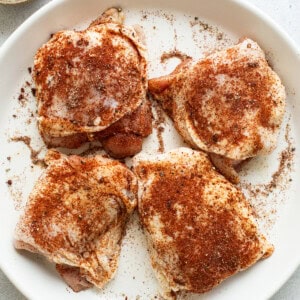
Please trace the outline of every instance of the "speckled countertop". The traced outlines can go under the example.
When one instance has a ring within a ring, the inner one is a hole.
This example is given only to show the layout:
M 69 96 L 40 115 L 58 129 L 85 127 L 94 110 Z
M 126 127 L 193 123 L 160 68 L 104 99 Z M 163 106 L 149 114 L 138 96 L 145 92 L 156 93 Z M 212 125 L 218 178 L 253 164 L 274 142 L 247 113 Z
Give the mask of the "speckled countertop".
M 248 0 L 270 16 L 293 38 L 300 47 L 300 0 Z M 6 5 L 0 4 L 0 45 L 4 42 L 15 29 L 27 18 L 39 8 L 51 0 L 32 0 L 26 3 L 15 5 Z M 287 282 L 270 300 L 296 300 L 300 299 L 300 266 L 293 275 Z M 23 300 L 26 298 L 21 295 L 0 270 L 0 300 Z

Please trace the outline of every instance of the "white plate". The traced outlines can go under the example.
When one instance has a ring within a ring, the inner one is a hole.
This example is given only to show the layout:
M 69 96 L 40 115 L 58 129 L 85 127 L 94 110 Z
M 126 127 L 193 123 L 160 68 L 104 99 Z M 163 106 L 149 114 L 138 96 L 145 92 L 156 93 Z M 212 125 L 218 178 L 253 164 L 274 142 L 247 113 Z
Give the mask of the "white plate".
M 144 27 L 148 42 L 150 66 L 148 75 L 153 76 L 167 73 L 178 62 L 175 58 L 164 64 L 159 63 L 162 52 L 176 48 L 195 57 L 199 57 L 215 47 L 223 47 L 235 42 L 241 37 L 247 36 L 253 38 L 264 48 L 272 65 L 281 77 L 287 89 L 288 95 L 287 113 L 281 132 L 278 147 L 272 155 L 253 160 L 242 173 L 245 192 L 249 194 L 248 182 L 255 183 L 254 189 L 259 188 L 258 197 L 251 200 L 259 215 L 259 222 L 275 246 L 275 252 L 271 258 L 260 262 L 250 269 L 227 280 L 211 292 L 201 296 L 192 296 L 197 299 L 264 299 L 270 296 L 284 283 L 300 262 L 300 202 L 297 196 L 300 192 L 300 170 L 295 168 L 299 163 L 300 144 L 298 140 L 300 127 L 300 84 L 300 55 L 294 44 L 269 18 L 244 2 L 225 0 L 198 1 L 190 0 L 181 1 L 163 0 L 126 0 L 121 4 L 127 14 L 127 24 L 140 24 Z M 26 135 L 31 138 L 31 146 L 36 149 L 43 145 L 36 128 L 35 119 L 30 114 L 36 110 L 34 98 L 30 94 L 30 87 L 25 82 L 31 80 L 27 68 L 32 65 L 34 53 L 49 37 L 55 31 L 67 28 L 79 28 L 86 24 L 107 8 L 121 3 L 107 0 L 63 0 L 51 2 L 32 16 L 10 37 L 0 50 L 0 163 L 0 189 L 2 193 L 0 204 L 0 264 L 2 269 L 16 286 L 30 299 L 125 299 L 152 299 L 158 295 L 158 288 L 150 266 L 144 239 L 135 217 L 131 220 L 123 245 L 117 276 L 101 292 L 94 289 L 76 294 L 69 290 L 56 273 L 52 264 L 34 255 L 15 251 L 12 244 L 14 228 L 28 194 L 41 171 L 40 167 L 32 165 L 28 148 L 25 144 L 9 141 L 13 137 Z M 287 147 L 295 147 L 294 158 L 284 162 L 284 171 L 277 180 L 277 187 L 268 195 L 264 195 L 263 190 L 280 164 L 278 158 Z M 181 144 L 168 121 L 164 134 L 167 150 Z M 144 147 L 146 152 L 157 151 L 157 138 L 155 132 L 145 143 Z M 18 100 L 22 85 L 24 87 L 25 99 Z M 218 40 L 220 32 L 224 32 L 222 40 Z M 7 183 L 8 179 L 13 181 L 11 187 Z M 45 152 L 43 147 L 40 157 Z M 285 139 L 287 134 L 289 143 Z

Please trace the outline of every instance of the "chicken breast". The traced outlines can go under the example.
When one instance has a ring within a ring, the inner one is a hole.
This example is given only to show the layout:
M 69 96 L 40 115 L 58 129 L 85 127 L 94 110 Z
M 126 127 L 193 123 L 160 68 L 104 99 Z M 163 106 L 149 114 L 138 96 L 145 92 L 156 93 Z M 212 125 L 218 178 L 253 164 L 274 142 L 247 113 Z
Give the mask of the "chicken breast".
M 186 148 L 180 148 L 164 154 L 149 156 L 141 154 L 134 158 L 134 171 L 140 180 L 138 207 L 140 219 L 147 237 L 152 265 L 158 280 L 164 290 L 165 298 L 174 297 L 180 292 L 205 293 L 230 276 L 251 266 L 259 260 L 272 254 L 274 248 L 259 231 L 250 206 L 242 192 L 228 181 L 214 169 L 206 154 Z
M 217 167 L 228 166 L 233 162 L 244 160 L 250 157 L 269 154 L 275 148 L 279 129 L 283 118 L 285 107 L 285 90 L 277 74 L 271 69 L 266 60 L 264 53 L 257 43 L 249 39 L 245 39 L 237 45 L 221 51 L 216 52 L 196 62 L 190 59 L 185 61 L 174 70 L 170 75 L 149 80 L 149 89 L 152 94 L 162 105 L 174 121 L 176 128 L 185 140 L 193 147 L 213 154 L 212 158 L 216 163 Z
M 40 132 L 46 144 L 50 147 L 62 147 L 75 148 L 87 141 L 92 141 L 100 137 L 97 133 L 106 129 L 124 117 L 134 122 L 140 118 L 138 113 L 146 102 L 147 80 L 147 72 L 146 49 L 138 30 L 123 25 L 124 16 L 122 12 L 113 8 L 106 11 L 100 18 L 96 20 L 86 29 L 81 31 L 67 30 L 58 32 L 45 44 L 40 48 L 35 56 L 33 77 L 37 90 L 36 95 L 38 103 L 38 123 Z M 133 154 L 140 151 L 143 138 L 151 133 L 151 110 L 148 111 L 149 117 L 144 120 L 148 122 L 139 130 L 127 130 L 126 134 L 129 140 L 134 138 L 138 140 L 138 146 Z M 117 136 L 120 132 L 110 131 L 112 136 Z M 114 147 L 108 148 L 113 153 Z
M 46 160 L 48 166 L 35 185 L 30 195 L 24 213 L 17 224 L 15 238 L 15 247 L 42 254 L 52 262 L 56 263 L 58 272 L 74 291 L 79 291 L 94 285 L 100 289 L 113 277 L 117 269 L 122 240 L 127 219 L 135 207 L 137 200 L 137 181 L 135 176 L 125 165 L 99 155 L 92 157 L 66 156 L 54 151 L 49 151 Z

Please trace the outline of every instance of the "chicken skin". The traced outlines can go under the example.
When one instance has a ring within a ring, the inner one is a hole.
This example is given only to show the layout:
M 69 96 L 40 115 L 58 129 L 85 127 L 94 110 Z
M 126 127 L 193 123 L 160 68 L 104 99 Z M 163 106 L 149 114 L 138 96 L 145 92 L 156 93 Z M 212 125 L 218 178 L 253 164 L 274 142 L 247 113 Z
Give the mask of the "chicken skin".
M 285 90 L 278 76 L 270 67 L 261 48 L 253 40 L 246 39 L 236 45 L 221 51 L 216 52 L 196 62 L 191 59 L 186 60 L 181 64 L 169 75 L 149 80 L 149 89 L 153 96 L 157 99 L 172 118 L 177 129 L 186 142 L 196 149 L 201 149 L 211 154 L 211 158 L 217 167 L 234 181 L 238 181 L 237 175 L 231 165 L 255 156 L 268 154 L 275 148 L 278 134 L 285 110 Z
M 137 175 L 140 182 L 138 204 L 139 216 L 148 240 L 151 262 L 157 278 L 163 289 L 165 298 L 173 298 L 181 292 L 205 293 L 230 276 L 249 267 L 262 258 L 268 257 L 273 251 L 273 247 L 259 231 L 250 206 L 241 191 L 216 171 L 205 153 L 196 151 L 186 148 L 180 148 L 160 155 L 149 155 L 139 154 L 134 159 L 134 171 Z
M 127 219 L 137 204 L 137 181 L 135 175 L 124 165 L 119 162 L 98 155 L 93 157 L 66 156 L 50 149 L 46 158 L 47 168 L 36 183 L 30 195 L 25 210 L 16 227 L 15 240 L 15 247 L 42 254 L 52 262 L 56 263 L 57 270 L 70 287 L 75 291 L 79 291 L 94 286 L 101 288 L 116 274 L 121 247 L 121 243 Z
M 40 133 L 48 147 L 59 147 L 76 148 L 88 141 L 99 140 L 104 142 L 104 148 L 112 155 L 119 157 L 133 155 L 141 150 L 143 138 L 149 135 L 152 131 L 151 114 L 146 97 L 147 85 L 147 72 L 146 49 L 138 30 L 123 25 L 124 15 L 119 9 L 112 8 L 105 12 L 86 29 L 81 31 L 67 30 L 58 32 L 45 44 L 40 48 L 35 56 L 33 77 L 37 89 L 36 96 L 38 104 L 38 124 Z M 138 129 L 133 125 L 123 129 L 120 125 L 128 121 L 132 124 L 142 120 L 146 122 Z M 124 154 L 119 146 L 120 142 L 127 139 L 128 148 L 123 146 Z M 110 137 L 105 134 L 100 134 L 107 129 L 110 133 Z M 109 129 L 112 125 L 115 130 Z M 120 121 L 126 117 L 126 121 Z M 113 126 L 119 121 L 119 125 Z

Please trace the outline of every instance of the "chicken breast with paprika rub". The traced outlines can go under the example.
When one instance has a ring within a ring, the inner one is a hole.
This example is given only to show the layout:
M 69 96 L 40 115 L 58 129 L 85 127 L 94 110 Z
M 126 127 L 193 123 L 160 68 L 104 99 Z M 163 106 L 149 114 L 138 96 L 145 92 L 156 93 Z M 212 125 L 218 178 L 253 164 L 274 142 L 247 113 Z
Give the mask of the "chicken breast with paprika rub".
M 181 292 L 205 293 L 230 276 L 248 268 L 262 258 L 268 257 L 273 251 L 273 247 L 259 230 L 250 205 L 241 191 L 227 180 L 214 169 L 207 154 L 186 148 L 179 148 L 163 154 L 157 155 L 149 155 L 139 154 L 134 159 L 134 171 L 140 180 L 138 207 L 140 219 L 147 237 L 152 265 L 158 280 L 164 291 L 165 298 L 174 298 Z
M 121 243 L 127 220 L 137 203 L 137 181 L 135 175 L 124 165 L 119 162 L 97 155 L 93 157 L 66 156 L 51 150 L 46 157 L 47 168 L 36 183 L 29 197 L 25 210 L 16 227 L 15 242 L 15 247 L 44 255 L 47 259 L 56 264 L 56 268 L 66 282 L 75 292 L 93 286 L 101 288 L 114 277 L 117 269 L 121 247 Z
M 51 39 L 39 49 L 35 56 L 33 77 L 37 89 L 36 94 L 38 105 L 38 126 L 45 143 L 50 147 L 59 147 L 76 148 L 88 141 L 100 140 L 107 151 L 113 156 L 122 157 L 133 155 L 141 150 L 143 139 L 152 132 L 151 113 L 146 95 L 147 87 L 147 71 L 146 50 L 140 30 L 123 25 L 124 15 L 120 10 L 113 8 L 105 12 L 86 29 L 81 31 L 71 30 L 66 30 L 55 33 Z M 137 128 L 133 124 L 142 122 L 143 126 Z M 130 125 L 125 128 L 121 126 L 129 120 Z M 110 127 L 114 126 L 115 130 L 109 129 L 107 133 L 102 132 Z M 127 118 L 125 122 L 121 118 Z M 117 126 L 113 125 L 120 122 Z
M 149 89 L 152 94 L 162 105 L 172 118 L 177 129 L 186 142 L 196 149 L 200 149 L 209 153 L 215 165 L 234 182 L 238 182 L 238 176 L 231 166 L 241 161 L 259 155 L 269 154 L 275 147 L 280 126 L 282 122 L 285 109 L 285 90 L 278 75 L 269 66 L 264 53 L 257 43 L 249 39 L 245 39 L 239 43 L 227 49 L 215 52 L 197 61 L 190 59 L 184 61 L 169 75 L 149 80 Z

